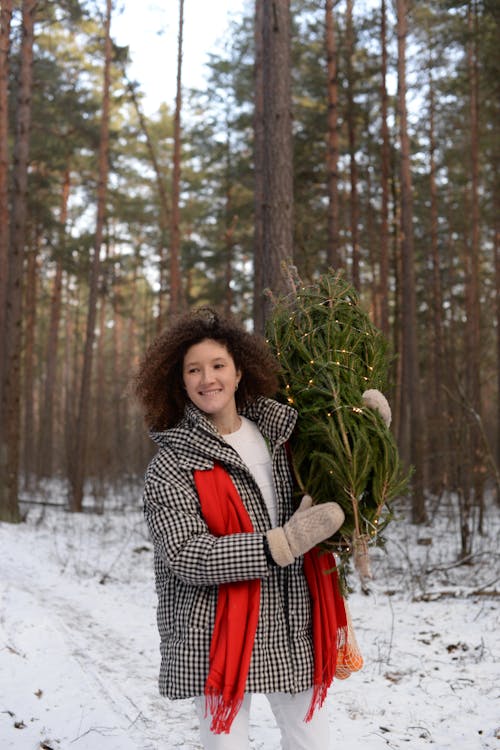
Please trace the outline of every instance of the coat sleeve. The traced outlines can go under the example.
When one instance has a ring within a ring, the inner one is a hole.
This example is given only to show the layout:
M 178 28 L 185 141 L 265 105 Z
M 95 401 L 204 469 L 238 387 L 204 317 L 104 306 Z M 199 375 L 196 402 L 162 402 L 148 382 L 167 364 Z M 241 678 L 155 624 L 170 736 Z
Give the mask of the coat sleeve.
M 144 495 L 144 514 L 156 552 L 173 574 L 188 584 L 202 586 L 262 578 L 270 575 L 263 544 L 263 535 L 259 533 L 241 533 L 218 537 L 211 534 L 202 516 L 195 488 L 161 477 L 154 473 L 147 473 Z

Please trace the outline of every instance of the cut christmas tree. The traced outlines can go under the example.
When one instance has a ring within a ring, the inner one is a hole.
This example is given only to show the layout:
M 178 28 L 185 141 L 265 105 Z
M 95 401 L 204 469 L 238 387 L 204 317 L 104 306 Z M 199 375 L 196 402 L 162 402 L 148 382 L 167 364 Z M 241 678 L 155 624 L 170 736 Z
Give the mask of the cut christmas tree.
M 341 272 L 328 272 L 309 285 L 303 284 L 292 266 L 287 271 L 293 292 L 273 300 L 273 308 L 267 329 L 267 338 L 282 367 L 281 399 L 297 408 L 299 415 L 291 442 L 292 461 L 301 492 L 311 494 L 314 503 L 337 501 L 345 512 L 345 521 L 340 531 L 322 546 L 338 554 L 344 574 L 352 554 L 363 585 L 371 575 L 368 556 L 369 545 L 383 542 L 383 531 L 391 517 L 390 500 L 404 491 L 408 478 L 402 468 L 395 441 L 379 410 L 368 405 L 384 399 L 382 394 L 373 393 L 373 389 L 384 390 L 388 368 L 387 345 L 381 333 L 373 324 L 361 306 L 356 291 L 343 277 Z

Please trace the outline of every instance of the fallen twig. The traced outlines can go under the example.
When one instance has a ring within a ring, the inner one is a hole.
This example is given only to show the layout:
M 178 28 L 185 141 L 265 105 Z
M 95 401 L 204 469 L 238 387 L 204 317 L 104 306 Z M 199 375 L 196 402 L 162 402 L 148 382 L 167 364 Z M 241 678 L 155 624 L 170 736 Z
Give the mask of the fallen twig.
M 498 558 L 500 558 L 500 553 L 495 553 L 489 550 L 484 550 L 484 551 L 471 554 L 458 559 L 453 562 L 442 565 L 426 568 L 426 574 L 430 574 L 436 572 L 445 572 L 452 569 L 474 561 L 477 558 L 484 556 L 488 556 Z
M 412 598 L 412 602 L 431 602 L 449 598 L 470 598 L 475 596 L 494 597 L 500 596 L 500 591 L 497 589 L 487 589 L 483 588 L 466 591 L 459 589 L 454 589 L 432 592 L 425 592 Z

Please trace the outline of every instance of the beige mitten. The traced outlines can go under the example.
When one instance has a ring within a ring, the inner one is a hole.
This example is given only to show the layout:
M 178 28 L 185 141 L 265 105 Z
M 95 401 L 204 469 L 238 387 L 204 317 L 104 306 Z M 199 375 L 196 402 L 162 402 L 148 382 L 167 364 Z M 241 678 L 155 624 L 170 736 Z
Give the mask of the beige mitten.
M 378 411 L 382 417 L 387 427 L 389 427 L 391 423 L 392 415 L 390 406 L 385 396 L 377 389 L 368 389 L 362 395 L 362 399 L 365 406 L 372 408 Z
M 295 558 L 302 555 L 319 543 L 330 537 L 342 526 L 345 516 L 340 506 L 334 502 L 320 503 L 312 507 L 312 498 L 306 494 L 302 499 L 300 506 L 283 527 L 279 527 L 269 530 L 266 535 L 271 554 L 276 563 L 281 567 L 291 564 Z

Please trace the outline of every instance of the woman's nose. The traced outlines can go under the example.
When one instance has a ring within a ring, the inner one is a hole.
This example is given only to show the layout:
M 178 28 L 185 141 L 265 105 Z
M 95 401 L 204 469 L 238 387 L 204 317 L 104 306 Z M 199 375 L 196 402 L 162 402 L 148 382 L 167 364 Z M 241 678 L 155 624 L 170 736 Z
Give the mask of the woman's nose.
M 205 383 L 210 383 L 213 379 L 213 375 L 211 369 L 209 368 L 206 368 L 202 369 L 202 383 L 207 384 Z

